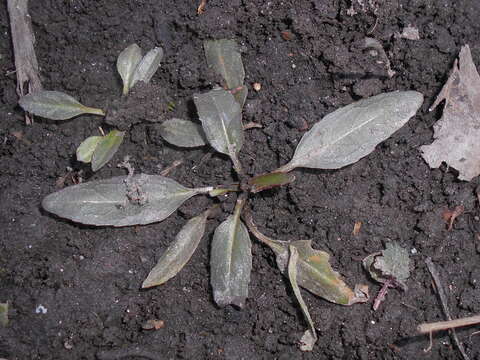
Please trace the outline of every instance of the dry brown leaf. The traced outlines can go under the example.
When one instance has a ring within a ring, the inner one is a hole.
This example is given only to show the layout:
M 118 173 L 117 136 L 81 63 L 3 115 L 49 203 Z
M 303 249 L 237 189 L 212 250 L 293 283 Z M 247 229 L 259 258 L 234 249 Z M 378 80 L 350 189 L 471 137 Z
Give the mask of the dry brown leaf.
M 445 105 L 442 118 L 434 126 L 434 143 L 421 147 L 422 155 L 431 168 L 437 168 L 444 162 L 459 171 L 458 179 L 469 181 L 480 174 L 480 130 L 480 77 L 473 62 L 469 46 L 465 44 L 460 51 L 459 60 L 456 60 L 449 78 L 437 98 L 430 111 L 445 99 Z
M 354 236 L 357 236 L 358 235 L 360 231 L 362 226 L 362 222 L 360 221 L 356 221 L 354 225 L 354 227 L 353 232 L 352 232 Z
M 442 213 L 442 217 L 444 220 L 448 225 L 448 231 L 451 231 L 453 228 L 453 224 L 456 218 L 461 215 L 464 211 L 465 209 L 463 205 L 458 205 L 460 206 L 457 206 L 452 210 L 447 209 Z

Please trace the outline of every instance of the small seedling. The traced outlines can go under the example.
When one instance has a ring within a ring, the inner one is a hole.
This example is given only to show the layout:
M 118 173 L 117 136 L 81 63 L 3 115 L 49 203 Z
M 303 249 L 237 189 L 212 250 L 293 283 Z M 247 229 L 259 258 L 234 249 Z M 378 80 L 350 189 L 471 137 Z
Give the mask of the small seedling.
M 62 92 L 42 90 L 27 95 L 20 98 L 19 103 L 24 110 L 32 114 L 53 120 L 66 120 L 84 114 L 91 114 L 104 117 L 108 114 L 104 110 L 97 108 L 85 106 L 74 98 Z M 132 44 L 120 53 L 117 60 L 117 69 L 123 81 L 123 95 L 126 96 L 130 90 L 139 82 L 149 83 L 152 77 L 159 67 L 163 56 L 163 50 L 158 47 L 151 50 L 143 57 L 140 47 L 136 44 Z M 125 132 L 113 130 L 106 135 L 89 137 L 82 142 L 77 149 L 77 160 L 86 163 L 91 163 L 93 171 L 97 171 L 107 163 L 115 154 L 123 140 Z
M 388 288 L 399 288 L 405 291 L 407 290 L 406 281 L 410 275 L 409 262 L 410 264 L 408 251 L 393 241 L 392 243 L 387 243 L 385 250 L 371 254 L 363 260 L 363 266 L 374 280 L 383 284 L 374 302 L 373 309 L 377 310 L 380 305 L 384 300 L 388 290 Z
M 213 70 L 222 76 L 225 88 L 218 88 L 193 96 L 201 124 L 173 118 L 161 124 L 162 134 L 167 141 L 178 146 L 190 147 L 210 144 L 216 151 L 229 157 L 238 176 L 238 183 L 194 188 L 187 188 L 173 180 L 160 175 L 132 174 L 72 186 L 47 196 L 42 203 L 44 209 L 61 217 L 81 223 L 102 226 L 130 226 L 153 223 L 164 220 L 189 198 L 199 194 L 207 194 L 213 197 L 229 193 L 238 193 L 235 209 L 214 231 L 210 256 L 211 282 L 215 302 L 220 306 L 232 304 L 242 308 L 247 298 L 252 264 L 250 232 L 272 249 L 276 256 L 277 264 L 282 273 L 289 277 L 295 293 L 311 327 L 302 339 L 302 349 L 311 350 L 316 338 L 314 327 L 299 291 L 299 286 L 331 302 L 347 306 L 368 300 L 365 287 L 357 286 L 353 291 L 330 266 L 328 253 L 312 248 L 310 239 L 284 242 L 266 237 L 255 226 L 247 201 L 258 192 L 292 183 L 295 178 L 291 171 L 298 168 L 337 169 L 354 163 L 374 150 L 376 145 L 389 137 L 412 117 L 423 102 L 423 95 L 414 91 L 385 93 L 351 104 L 328 115 L 303 135 L 291 161 L 270 173 L 249 177 L 244 171 L 238 156 L 244 141 L 242 114 L 243 97 L 235 97 L 233 88 L 243 87 L 244 74 L 239 52 L 235 43 L 229 39 L 205 43 L 207 58 Z M 185 224 L 144 281 L 142 287 L 147 288 L 163 284 L 177 274 L 189 260 L 204 235 L 206 221 L 214 212 L 208 209 Z

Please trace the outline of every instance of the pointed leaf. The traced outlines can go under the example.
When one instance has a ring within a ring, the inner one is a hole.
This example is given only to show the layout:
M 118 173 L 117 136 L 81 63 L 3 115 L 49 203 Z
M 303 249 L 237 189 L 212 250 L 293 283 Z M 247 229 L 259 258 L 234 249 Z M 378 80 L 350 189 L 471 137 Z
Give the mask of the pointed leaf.
M 304 334 L 301 339 L 302 343 L 300 347 L 302 351 L 312 351 L 314 345 L 317 340 L 317 336 L 313 321 L 309 313 L 308 308 L 302 297 L 297 281 L 297 264 L 299 256 L 298 252 L 295 246 L 289 246 L 290 256 L 288 264 L 288 276 L 294 293 L 303 313 L 306 320 L 309 326 L 309 328 Z
M 131 84 L 131 87 L 133 87 L 137 81 L 142 81 L 148 83 L 151 79 L 159 67 L 164 54 L 162 47 L 156 47 L 149 51 L 142 59 L 137 66 L 134 72 Z
M 295 180 L 295 175 L 288 173 L 274 172 L 269 174 L 260 175 L 250 179 L 249 184 L 251 186 L 250 191 L 254 193 L 266 190 L 271 188 L 280 186 L 285 185 L 291 183 Z
M 201 214 L 191 219 L 185 224 L 177 235 L 173 243 L 170 245 L 159 259 L 155 267 L 150 272 L 146 279 L 142 284 L 142 288 L 146 288 L 163 284 L 180 272 L 192 256 L 204 234 L 205 230 L 206 221 L 210 211 L 208 210 Z
M 203 146 L 207 144 L 206 136 L 201 125 L 185 120 L 176 118 L 172 118 L 163 122 L 162 124 L 157 124 L 155 128 L 159 130 L 161 136 L 169 143 L 181 147 L 194 147 Z
M 423 94 L 413 91 L 385 93 L 361 100 L 339 109 L 326 116 L 302 137 L 297 147 L 292 160 L 286 165 L 277 170 L 287 172 L 297 167 L 325 169 L 337 169 L 353 163 L 372 152 L 379 143 L 385 140 L 404 125 L 416 112 L 423 102 Z
M 42 202 L 42 208 L 60 217 L 81 223 L 101 226 L 106 225 L 117 226 L 141 225 L 160 221 L 166 218 L 171 214 L 185 201 L 196 194 L 207 192 L 212 188 L 198 189 L 190 189 L 183 186 L 171 179 L 162 176 L 139 174 L 131 177 L 123 176 L 102 180 L 84 183 L 66 188 L 45 197 Z
M 235 157 L 243 145 L 244 137 L 243 128 L 241 120 L 241 110 L 239 105 L 230 93 L 222 89 L 214 89 L 207 93 L 194 95 L 194 101 L 206 136 L 213 148 L 219 152 Z
M 113 130 L 105 136 L 101 138 L 96 147 L 93 153 L 91 162 L 93 171 L 97 171 L 107 163 L 114 155 L 123 141 L 125 133 L 117 130 Z
M 86 163 L 90 163 L 92 159 L 93 154 L 98 144 L 102 139 L 104 137 L 100 136 L 92 136 L 87 138 L 81 143 L 77 149 L 76 154 L 77 160 Z
M 240 219 L 240 211 L 235 210 L 235 214 L 230 216 L 223 222 L 219 225 L 215 231 L 212 243 L 212 248 L 210 265 L 211 269 L 211 282 L 213 290 L 215 302 L 220 306 L 231 304 L 241 307 L 243 307 L 248 296 L 248 288 L 252 264 L 251 243 L 247 229 Z
M 236 41 L 227 39 L 223 39 L 219 40 L 210 40 L 204 41 L 204 50 L 208 66 L 225 79 L 225 84 L 228 89 L 234 89 L 242 85 L 244 81 L 245 73 L 240 53 Z
M 136 69 L 138 65 L 142 59 L 142 53 L 141 49 L 138 45 L 134 43 L 129 46 L 120 53 L 117 59 L 117 70 L 121 77 L 123 82 L 123 95 L 126 95 L 132 86 L 132 79 Z
M 24 96 L 19 99 L 20 106 L 26 111 L 35 115 L 54 120 L 65 120 L 86 113 L 103 116 L 106 114 L 100 109 L 88 107 L 83 105 L 74 98 L 62 92 L 42 90 Z

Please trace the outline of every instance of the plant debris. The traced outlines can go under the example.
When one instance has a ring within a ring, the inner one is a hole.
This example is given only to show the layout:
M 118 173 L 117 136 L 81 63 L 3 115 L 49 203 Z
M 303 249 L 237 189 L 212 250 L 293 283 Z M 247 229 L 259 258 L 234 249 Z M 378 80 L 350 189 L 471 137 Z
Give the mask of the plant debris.
M 480 174 L 480 129 L 480 77 L 473 62 L 469 46 L 465 44 L 460 51 L 459 59 L 455 60 L 452 71 L 448 79 L 430 110 L 434 109 L 445 99 L 445 104 L 442 117 L 434 126 L 434 142 L 429 145 L 421 146 L 422 156 L 431 168 L 438 168 L 444 162 L 459 171 L 458 178 L 462 180 L 469 181 Z
M 407 291 L 406 281 L 410 275 L 410 263 L 408 251 L 396 243 L 394 242 L 386 243 L 385 250 L 371 254 L 363 260 L 363 266 L 369 273 L 374 280 L 383 284 L 383 285 L 376 298 L 374 301 L 373 309 L 376 311 L 385 298 L 388 288 L 400 288 L 404 291 Z
M 448 231 L 451 231 L 453 228 L 453 226 L 455 219 L 463 213 L 465 209 L 463 205 L 458 205 L 460 206 L 456 206 L 453 210 L 445 209 L 445 210 L 442 214 L 443 219 L 447 222 L 448 226 Z

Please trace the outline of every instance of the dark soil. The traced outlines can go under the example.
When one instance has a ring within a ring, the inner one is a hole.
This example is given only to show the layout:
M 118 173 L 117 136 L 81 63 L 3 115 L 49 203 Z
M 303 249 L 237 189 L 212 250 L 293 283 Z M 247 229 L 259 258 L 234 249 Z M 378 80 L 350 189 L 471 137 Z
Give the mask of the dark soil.
M 207 70 L 202 47 L 203 39 L 233 37 L 241 44 L 249 91 L 243 120 L 259 122 L 264 128 L 248 130 L 240 161 L 249 175 L 264 173 L 288 162 L 302 134 L 324 115 L 355 100 L 386 91 L 413 89 L 424 93 L 426 101 L 416 117 L 371 154 L 355 164 L 336 171 L 296 170 L 296 183 L 257 194 L 251 202 L 257 223 L 264 232 L 280 239 L 313 239 L 315 247 L 332 253 L 332 264 L 350 284 L 367 283 L 374 294 L 379 288 L 362 269 L 360 260 L 392 239 L 412 251 L 413 271 L 405 293 L 392 289 L 378 311 L 372 312 L 371 303 L 342 308 L 303 291 L 320 338 L 312 353 L 302 353 L 296 345 L 306 325 L 287 281 L 277 270 L 272 252 L 254 240 L 251 290 L 245 309 L 219 308 L 213 302 L 209 281 L 209 247 L 213 231 L 234 206 L 234 195 L 224 200 L 222 215 L 208 223 L 207 234 L 189 264 L 178 275 L 163 286 L 146 291 L 138 290 L 144 278 L 185 221 L 214 201 L 206 197 L 194 197 L 164 222 L 147 226 L 126 228 L 96 228 L 79 225 L 51 216 L 40 209 L 41 198 L 80 177 L 87 181 L 126 173 L 115 166 L 128 154 L 137 172 L 156 174 L 177 160 L 185 160 L 170 175 L 186 186 L 202 186 L 233 181 L 230 160 L 218 154 L 203 159 L 209 149 L 181 150 L 163 142 L 152 123 L 132 121 L 126 140 L 110 164 L 94 174 L 74 160 L 75 149 L 86 136 L 97 135 L 102 119 L 90 115 L 60 123 L 37 118 L 33 126 L 26 126 L 20 109 L 16 105 L 14 68 L 5 2 L 0 7 L 0 230 L 0 302 L 10 302 L 10 325 L 0 330 L 0 358 L 13 359 L 386 359 L 459 359 L 459 355 L 446 333 L 435 334 L 432 351 L 425 354 L 429 339 L 414 336 L 418 322 L 444 320 L 424 259 L 430 256 L 438 267 L 454 318 L 480 313 L 480 212 L 475 190 L 480 181 L 460 182 L 451 168 L 430 169 L 420 156 L 419 145 L 432 143 L 432 126 L 442 112 L 428 112 L 463 44 L 470 44 L 475 62 L 480 67 L 480 2 L 476 0 L 351 0 L 330 0 L 274 1 L 254 0 L 208 1 L 204 15 L 196 15 L 197 1 L 119 0 L 46 0 L 30 2 L 38 56 L 44 88 L 67 92 L 90 106 L 110 108 L 120 96 L 121 84 L 115 68 L 116 55 L 134 41 L 145 50 L 157 45 L 165 47 L 166 58 L 151 83 L 162 88 L 176 106 L 169 116 L 196 119 L 191 94 L 210 89 L 215 79 Z M 381 41 L 395 75 L 389 79 L 385 64 L 362 44 L 366 35 Z M 470 336 L 478 327 L 457 331 L 471 359 L 480 359 L 480 336 Z M 463 204 L 466 212 L 456 220 L 452 231 L 447 231 L 442 211 Z M 419 29 L 420 40 L 412 41 L 397 36 L 409 24 Z M 164 320 L 164 329 L 143 331 L 142 324 L 150 319 Z M 363 222 L 359 235 L 351 235 L 356 221 Z M 149 120 L 150 110 L 139 115 L 141 120 Z M 48 311 L 44 314 L 35 312 L 40 304 Z M 263 87 L 257 92 L 251 87 L 256 81 Z

